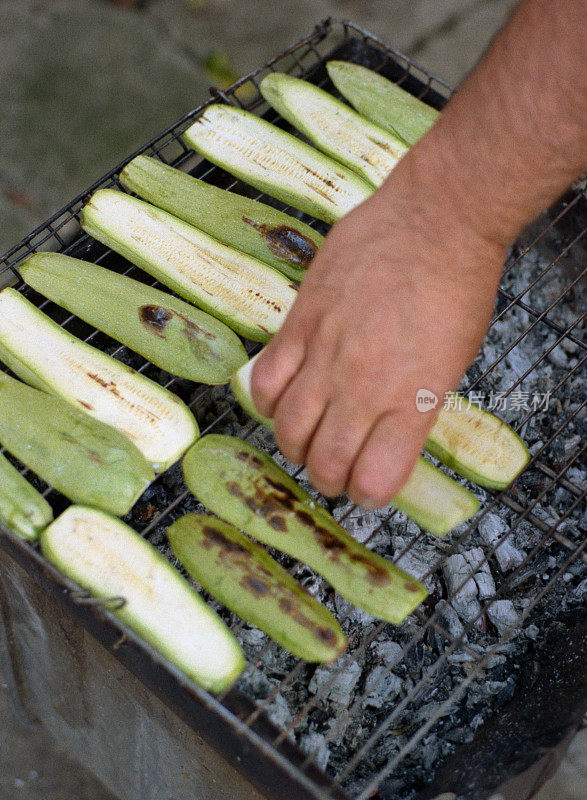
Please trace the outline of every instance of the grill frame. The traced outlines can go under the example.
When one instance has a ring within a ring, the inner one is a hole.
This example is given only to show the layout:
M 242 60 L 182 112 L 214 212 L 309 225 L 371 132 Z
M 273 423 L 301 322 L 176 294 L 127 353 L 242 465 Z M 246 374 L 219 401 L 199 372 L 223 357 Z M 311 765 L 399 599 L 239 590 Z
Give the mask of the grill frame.
M 266 795 L 308 798 L 346 797 L 340 786 L 353 766 L 359 766 L 362 750 L 374 744 L 374 737 L 387 728 L 416 699 L 420 683 L 394 708 L 332 783 L 287 738 L 288 729 L 279 730 L 269 722 L 263 711 L 285 682 L 296 681 L 302 662 L 258 706 L 235 688 L 216 700 L 197 687 L 111 615 L 102 605 L 91 602 L 70 582 L 45 561 L 35 547 L 23 542 L 0 524 L 0 545 L 55 597 L 63 601 L 84 626 L 188 724 L 233 763 L 239 762 L 248 778 Z M 213 90 L 211 99 L 199 106 L 104 176 L 0 258 L 0 281 L 10 275 L 19 282 L 18 263 L 30 253 L 48 249 L 88 257 L 99 263 L 110 254 L 106 248 L 92 246 L 90 237 L 79 233 L 79 212 L 89 194 L 100 188 L 121 187 L 117 177 L 126 163 L 139 153 L 151 154 L 174 166 L 191 169 L 199 177 L 220 181 L 229 188 L 243 188 L 243 183 L 226 178 L 222 171 L 201 161 L 178 139 L 181 134 L 216 98 L 254 110 L 263 105 L 257 83 L 266 71 L 288 67 L 287 71 L 311 79 L 322 69 L 325 58 L 336 56 L 352 59 L 353 48 L 380 60 L 379 69 L 439 109 L 449 97 L 452 89 L 370 34 L 347 21 L 327 20 L 276 58 L 242 78 L 224 92 Z M 585 543 L 573 542 L 556 529 L 584 498 L 586 493 L 566 476 L 580 452 L 556 471 L 540 459 L 552 441 L 570 425 L 568 418 L 533 457 L 530 466 L 543 474 L 546 486 L 532 503 L 521 505 L 509 490 L 491 496 L 474 522 L 445 546 L 438 542 L 439 557 L 433 571 L 467 539 L 479 519 L 501 503 L 517 514 L 515 522 L 493 548 L 486 548 L 485 562 L 522 520 L 527 520 L 543 534 L 527 562 L 552 539 L 570 552 L 567 560 L 526 610 L 526 617 L 573 561 L 584 557 Z M 557 265 L 564 249 L 531 284 L 515 295 L 501 288 L 499 295 L 503 304 L 492 324 L 517 305 L 533 318 L 523 337 L 536 325 L 547 325 L 557 336 L 555 343 L 531 366 L 534 370 L 564 337 L 573 342 L 584 356 L 556 388 L 569 379 L 584 363 L 586 345 L 574 334 L 580 319 L 565 328 L 547 316 L 579 278 L 574 280 L 541 312 L 523 300 L 532 287 Z M 419 610 L 416 615 L 424 625 L 404 649 L 404 655 L 433 627 L 449 644 L 430 669 L 437 669 L 453 650 L 466 647 L 462 637 L 454 638 L 438 623 L 438 613 Z M 548 524 L 532 511 L 553 485 L 563 486 L 574 499 L 556 524 Z M 415 733 L 401 750 L 362 790 L 357 800 L 365 800 L 436 723 L 443 706 Z M 568 194 L 558 215 L 541 229 L 534 241 L 507 262 L 506 273 L 559 222 L 585 202 L 580 192 Z M 518 632 L 518 628 L 501 636 L 480 660 L 475 652 L 476 667 L 459 686 L 456 694 L 462 695 L 498 647 Z M 163 509 L 140 531 L 148 537 L 168 514 L 184 500 L 184 493 Z M 508 349 L 468 387 L 470 392 L 480 385 L 488 372 L 507 355 Z M 190 402 L 194 407 L 210 389 L 199 386 Z M 518 569 L 501 584 L 494 601 L 504 594 L 510 581 L 518 574 Z M 360 645 L 365 648 L 385 626 L 382 622 Z M 296 716 L 306 715 L 317 701 L 310 699 Z M 238 100 L 247 87 L 254 97 L 249 103 Z M 202 430 L 203 434 L 221 424 L 223 414 Z M 419 533 L 397 560 L 426 535 Z M 525 376 L 521 376 L 509 389 L 507 395 L 518 387 Z M 584 229 L 566 246 L 566 250 L 579 241 Z M 263 115 L 273 122 L 278 116 L 269 110 Z M 531 411 L 517 427 L 522 430 L 531 417 Z M 72 324 L 73 316 L 65 314 L 62 325 Z M 84 339 L 91 342 L 98 333 L 92 332 Z M 455 701 L 454 692 L 444 705 Z M 174 380 L 164 385 L 174 388 Z M 52 489 L 44 492 L 52 499 Z

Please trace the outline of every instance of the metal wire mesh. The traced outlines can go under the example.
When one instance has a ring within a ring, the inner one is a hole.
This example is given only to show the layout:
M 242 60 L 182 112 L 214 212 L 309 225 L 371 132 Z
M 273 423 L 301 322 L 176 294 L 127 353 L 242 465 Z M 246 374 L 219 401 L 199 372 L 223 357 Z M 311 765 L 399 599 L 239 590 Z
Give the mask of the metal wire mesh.
M 402 649 L 401 660 L 417 650 L 431 630 L 444 639 L 444 649 L 401 700 L 371 726 L 341 767 L 330 772 L 331 786 L 318 786 L 310 776 L 311 754 L 293 769 L 310 797 L 327 798 L 351 784 L 358 800 L 371 797 L 478 677 L 503 644 L 519 633 L 522 623 L 574 562 L 585 559 L 585 543 L 565 523 L 585 499 L 585 490 L 573 479 L 573 469 L 584 451 L 575 449 L 565 458 L 553 458 L 553 447 L 563 439 L 584 410 L 585 401 L 575 404 L 566 416 L 559 414 L 548 438 L 535 450 L 525 473 L 537 475 L 534 492 L 520 491 L 520 478 L 504 493 L 483 492 L 481 510 L 473 522 L 447 540 L 436 542 L 437 556 L 422 579 L 440 572 L 447 559 L 469 541 L 480 521 L 497 508 L 508 509 L 508 528 L 492 545 L 483 547 L 483 558 L 474 568 L 481 569 L 522 524 L 530 524 L 538 533 L 533 548 L 516 568 L 501 580 L 494 596 L 486 598 L 478 615 L 466 623 L 458 637 L 445 628 L 439 608 L 422 607 L 414 615 L 419 624 Z M 351 23 L 328 21 L 284 53 L 202 105 L 139 150 L 218 185 L 270 203 L 323 230 L 323 225 L 259 193 L 195 156 L 181 140 L 181 134 L 215 97 L 263 114 L 271 121 L 283 122 L 265 106 L 257 85 L 270 70 L 285 71 L 311 80 L 332 90 L 323 63 L 332 53 L 380 71 L 439 108 L 450 93 L 450 88 Z M 576 272 L 539 307 L 531 297 L 535 289 L 545 285 L 580 243 L 586 229 L 579 224 L 585 201 L 580 192 L 566 196 L 553 213 L 539 221 L 525 241 L 511 252 L 503 277 L 513 274 L 520 260 L 537 250 L 567 220 L 570 232 L 564 241 L 555 242 L 555 253 L 526 286 L 508 287 L 503 282 L 492 326 L 505 321 L 516 310 L 526 313 L 529 322 L 519 337 L 498 352 L 494 359 L 470 378 L 467 392 L 489 391 L 494 370 L 526 338 L 546 329 L 556 337 L 501 394 L 511 398 L 529 374 L 543 371 L 548 355 L 564 341 L 571 342 L 577 353 L 575 362 L 549 390 L 551 397 L 561 396 L 586 361 L 585 345 L 580 338 L 581 314 L 563 321 L 554 313 L 576 288 L 583 274 Z M 94 261 L 155 285 L 152 279 L 88 237 L 79 227 L 79 213 L 86 197 L 98 188 L 119 187 L 118 176 L 121 164 L 20 242 L 0 260 L 0 286 L 12 280 L 23 293 L 67 330 L 116 357 L 129 356 L 125 348 L 24 286 L 18 272 L 19 262 L 31 253 L 50 249 Z M 517 583 L 537 554 L 555 541 L 566 554 L 560 566 L 529 602 L 514 626 L 502 632 L 482 654 L 466 641 L 496 601 L 516 595 Z M 402 717 L 421 702 L 423 690 L 433 685 L 444 665 L 456 650 L 468 653 L 472 667 L 459 685 L 380 767 L 362 778 L 360 790 L 355 789 L 366 757 Z M 210 419 L 201 415 L 214 390 L 165 375 L 134 353 L 130 355 L 132 366 L 181 396 L 199 418 L 203 435 L 211 431 L 222 433 L 235 404 L 226 392 L 223 408 Z M 186 488 L 176 483 L 172 498 L 162 490 L 163 501 L 153 500 L 154 512 L 143 523 L 131 522 L 146 537 L 161 547 L 160 531 L 181 512 L 190 496 Z M 301 692 L 299 706 L 277 735 L 263 746 L 268 754 L 299 731 L 313 710 L 321 706 L 337 676 L 335 671 L 317 693 Z M 307 666 L 298 660 L 251 712 L 233 721 L 245 734 L 271 707 L 273 700 L 287 687 L 308 685 Z M 349 635 L 355 654 L 363 653 L 391 626 L 381 623 L 364 633 L 360 628 Z M 541 500 L 558 491 L 560 511 L 558 519 L 546 519 L 539 513 Z M 59 512 L 67 501 L 22 468 Z M 393 558 L 400 562 L 428 537 L 420 531 Z M 372 530 L 366 543 L 393 525 L 391 508 Z M 273 645 L 267 641 L 248 670 L 263 669 Z M 534 407 L 519 420 L 515 428 L 523 435 L 540 411 Z M 362 696 L 360 691 L 346 713 L 349 720 L 362 717 Z M 472 576 L 472 571 L 443 599 L 452 604 Z M 254 437 L 259 426 L 249 421 L 242 426 L 242 438 Z M 232 619 L 233 630 L 238 633 L 244 624 Z M 350 507 L 339 520 L 342 524 L 353 511 Z M 156 484 L 165 485 L 165 475 L 157 477 Z M 299 565 L 289 563 L 292 573 Z M 324 740 L 334 737 L 331 729 Z

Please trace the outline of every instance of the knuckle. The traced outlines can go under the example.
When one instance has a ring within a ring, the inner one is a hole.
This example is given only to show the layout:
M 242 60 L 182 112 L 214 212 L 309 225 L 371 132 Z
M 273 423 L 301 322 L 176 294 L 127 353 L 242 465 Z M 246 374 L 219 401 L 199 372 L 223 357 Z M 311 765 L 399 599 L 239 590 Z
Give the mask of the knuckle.
M 321 453 L 319 454 L 312 454 L 308 460 L 307 466 L 309 478 L 314 486 L 326 495 L 335 496 L 341 493 L 344 489 L 348 472 L 348 465 L 343 457 L 340 456 L 335 459 L 330 459 L 327 453 Z

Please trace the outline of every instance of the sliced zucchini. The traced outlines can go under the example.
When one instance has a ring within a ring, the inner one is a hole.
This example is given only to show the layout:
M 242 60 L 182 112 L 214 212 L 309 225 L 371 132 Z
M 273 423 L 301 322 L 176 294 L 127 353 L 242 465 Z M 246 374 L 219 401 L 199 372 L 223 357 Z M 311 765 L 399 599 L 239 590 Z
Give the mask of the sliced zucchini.
M 207 435 L 189 449 L 183 461 L 184 474 L 189 490 L 210 510 L 256 539 L 298 559 L 326 578 L 343 597 L 375 616 L 399 625 L 423 600 L 427 593 L 423 585 L 391 562 L 372 552 L 355 540 L 289 476 L 266 454 L 238 438 L 219 435 Z
M 5 456 L 0 453 L 0 521 L 24 539 L 35 540 L 41 531 L 53 520 L 53 512 L 51 506 L 43 497 L 21 474 L 8 460 Z
M 172 549 L 189 574 L 217 599 L 244 619 L 258 627 L 296 656 L 310 662 L 331 662 L 346 648 L 347 641 L 339 625 L 330 612 L 308 593 L 259 545 L 249 539 L 228 523 L 203 514 L 188 514 L 172 524 L 167 533 Z
M 446 535 L 449 531 L 466 521 L 478 511 L 479 501 L 472 493 L 437 469 L 420 456 L 406 484 L 394 499 L 393 504 L 424 529 L 439 537 Z M 259 414 L 254 405 L 251 392 L 251 375 L 256 356 L 235 373 L 231 380 L 231 389 L 238 402 L 249 415 L 272 430 L 274 421 Z
M 288 121 L 310 140 L 317 148 L 356 172 L 376 188 L 381 184 L 408 149 L 407 145 L 389 132 L 367 120 L 355 111 L 322 89 L 306 81 L 281 73 L 270 73 L 261 82 L 260 89 L 265 99 L 282 117 Z
M 184 134 L 185 141 L 207 159 L 260 190 L 313 216 L 330 223 L 334 222 L 370 196 L 372 188 L 354 173 L 293 136 L 251 113 L 228 105 L 212 104 Z
M 0 443 L 20 461 L 73 502 L 88 504 L 116 515 L 125 515 L 154 478 L 153 470 L 135 446 L 119 431 L 91 417 L 60 399 L 28 386 L 0 371 Z
M 378 73 L 359 65 L 344 61 L 333 60 L 327 63 L 328 74 L 336 87 L 361 115 L 400 139 L 408 146 L 415 144 L 434 123 L 440 115 L 438 111 Z
M 40 535 L 41 552 L 54 566 L 93 596 L 106 599 L 114 597 L 124 598 L 125 605 L 111 612 L 196 682 L 216 694 L 228 689 L 241 673 L 245 663 L 241 648 L 226 626 L 182 576 L 155 548 L 124 523 L 108 515 L 83 506 L 71 506 Z
M 162 210 L 115 190 L 99 190 L 82 209 L 81 225 L 90 235 L 107 245 L 175 291 L 225 323 L 238 333 L 255 341 L 267 341 L 279 329 L 296 296 L 296 287 L 278 271 L 259 261 L 225 246 L 213 238 Z
M 431 430 L 425 448 L 434 456 L 461 475 L 484 487 L 499 490 L 506 488 L 524 468 L 530 459 L 530 455 L 524 442 L 508 425 L 495 416 L 459 395 L 453 395 L 451 401 L 440 412 Z
M 56 253 L 38 253 L 29 257 L 20 268 L 22 278 L 37 291 L 170 373 L 193 381 L 211 384 L 227 383 L 234 370 L 247 361 L 247 354 L 241 342 L 234 332 L 215 318 L 168 294 L 94 264 Z
M 263 261 L 296 281 L 300 281 L 324 238 L 311 227 L 288 215 L 265 204 L 220 188 L 166 165 L 155 159 L 140 154 L 122 169 L 120 179 L 124 186 L 149 202 L 207 233 L 226 245 Z
M 129 367 L 88 345 L 65 331 L 14 289 L 8 288 L 0 292 L 0 358 L 21 378 L 35 387 L 59 396 L 91 416 L 119 430 L 132 441 L 156 471 L 162 471 L 179 458 L 199 434 L 196 420 L 179 398 Z

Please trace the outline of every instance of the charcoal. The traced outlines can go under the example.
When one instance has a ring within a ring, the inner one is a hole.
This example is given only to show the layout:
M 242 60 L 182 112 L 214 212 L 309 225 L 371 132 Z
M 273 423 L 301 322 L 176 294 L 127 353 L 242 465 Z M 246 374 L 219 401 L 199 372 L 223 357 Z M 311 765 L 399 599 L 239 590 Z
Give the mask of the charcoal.
M 508 529 L 507 522 L 495 514 L 488 513 L 479 521 L 478 529 L 482 539 L 487 546 L 494 547 L 497 543 L 504 535 Z M 511 536 L 508 537 L 496 547 L 494 555 L 502 572 L 506 572 L 519 566 L 525 560 L 525 553 L 517 548 L 511 540 Z
M 325 770 L 327 766 L 330 756 L 330 752 L 324 735 L 317 733 L 310 733 L 301 737 L 300 742 L 300 749 L 307 755 L 311 755 L 313 761 L 320 769 Z
M 366 679 L 363 694 L 363 706 L 377 709 L 382 707 L 387 702 L 400 694 L 402 687 L 402 680 L 386 667 L 380 665 L 375 667 L 369 674 Z

